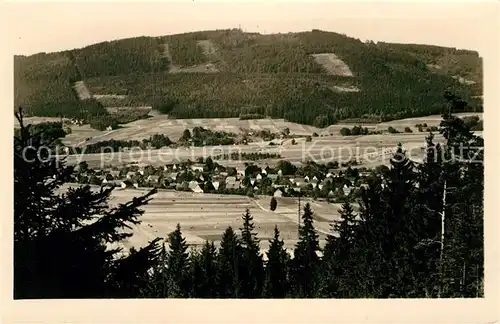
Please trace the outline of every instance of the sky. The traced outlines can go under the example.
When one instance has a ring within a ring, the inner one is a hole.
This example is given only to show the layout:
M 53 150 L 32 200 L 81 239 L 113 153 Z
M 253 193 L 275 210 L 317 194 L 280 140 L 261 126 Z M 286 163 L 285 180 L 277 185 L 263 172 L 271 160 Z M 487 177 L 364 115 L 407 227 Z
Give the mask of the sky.
M 8 40 L 15 54 L 29 55 L 40 52 L 50 52 L 77 48 L 103 41 L 139 36 L 158 36 L 198 30 L 235 28 L 241 27 L 244 31 L 266 33 L 304 31 L 316 29 L 338 32 L 364 40 L 441 45 L 482 51 L 488 41 L 487 24 L 498 7 L 494 2 L 450 2 L 388 2 L 384 3 L 335 1 L 324 2 L 272 1 L 250 2 L 224 1 L 215 2 L 184 0 L 186 1 L 137 3 L 127 2 L 89 3 L 32 3 L 18 2 L 5 4 L 4 19 L 8 32 Z

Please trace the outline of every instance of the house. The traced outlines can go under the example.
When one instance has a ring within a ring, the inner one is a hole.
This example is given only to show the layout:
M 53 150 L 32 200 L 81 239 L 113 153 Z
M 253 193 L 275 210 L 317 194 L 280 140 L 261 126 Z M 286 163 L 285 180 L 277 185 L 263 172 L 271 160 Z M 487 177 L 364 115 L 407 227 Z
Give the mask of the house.
M 192 191 L 196 193 L 203 193 L 203 191 L 199 185 L 198 182 L 194 181 L 190 181 L 188 185 L 188 188 Z
M 262 168 L 261 171 L 262 174 L 266 174 L 267 176 L 267 172 L 266 168 Z
M 120 178 L 120 171 L 116 170 L 113 170 L 108 173 L 113 177 L 114 180 L 118 180 L 116 179 Z
M 333 190 L 331 190 L 328 192 L 328 196 L 333 197 L 335 195 Z
M 172 167 L 173 170 L 177 170 L 177 166 L 175 163 Z
M 326 174 L 327 179 L 328 178 L 331 178 L 335 175 L 333 173 L 329 172 Z
M 313 188 L 317 187 L 318 183 L 318 181 L 313 179 L 310 183 L 312 184 Z
M 239 189 L 241 185 L 241 182 L 239 181 L 233 181 L 235 182 L 230 182 L 226 183 L 226 189 Z
M 276 180 L 277 182 L 278 176 L 279 175 L 273 174 L 269 174 L 267 177 L 274 183 Z
M 256 180 L 256 178 L 250 178 L 250 180 L 249 180 L 251 185 L 253 186 L 255 184 Z
M 155 183 L 159 182 L 159 176 L 155 175 L 150 175 L 149 177 L 148 175 L 147 181 L 151 183 Z
M 220 185 L 220 182 L 218 181 L 213 181 L 212 184 L 215 190 L 218 190 Z
M 305 180 L 305 178 L 299 177 L 298 178 L 294 178 L 292 182 L 293 183 L 295 187 L 302 187 L 306 185 L 307 184 Z
M 236 170 L 237 176 L 240 176 L 241 177 L 245 176 L 245 169 L 243 168 L 237 168 Z
M 255 191 L 259 189 L 258 186 L 256 186 L 253 188 Z
M 138 170 L 138 173 L 142 175 L 144 175 L 145 170 L 142 168 Z
M 116 180 L 112 181 L 108 181 L 104 184 L 102 184 L 106 187 L 121 187 L 119 188 L 124 189 L 129 185 L 131 185 L 131 183 L 127 183 L 124 181 L 119 180 Z
M 263 175 L 259 174 L 256 176 L 256 180 L 258 181 L 262 180 L 262 176 Z
M 191 170 L 196 171 L 203 172 L 204 168 L 204 165 L 202 164 L 195 164 L 191 166 Z
M 281 169 L 279 170 L 278 170 L 277 174 L 278 176 L 282 176 L 283 174 Z
M 315 175 L 312 179 L 312 181 L 318 181 L 318 179 Z
M 344 185 L 343 189 L 342 189 L 345 196 L 348 196 L 351 192 L 351 188 L 346 185 Z
M 308 182 L 310 179 L 307 175 L 303 178 L 304 180 L 304 181 Z
M 234 182 L 236 182 L 236 177 L 232 176 L 228 177 L 226 177 L 226 184 Z
M 276 197 L 282 197 L 283 193 L 281 190 L 282 189 L 278 189 L 274 192 L 273 196 Z

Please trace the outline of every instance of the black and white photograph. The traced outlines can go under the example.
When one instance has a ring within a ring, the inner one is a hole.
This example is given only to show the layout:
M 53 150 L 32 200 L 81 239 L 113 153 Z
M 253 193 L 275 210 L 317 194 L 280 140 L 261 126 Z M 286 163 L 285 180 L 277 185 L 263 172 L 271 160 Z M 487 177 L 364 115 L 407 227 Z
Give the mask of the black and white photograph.
M 488 43 L 498 45 L 498 41 L 484 33 L 498 9 L 495 2 L 252 2 L 208 2 L 195 0 L 171 2 L 7 3 L 9 15 L 5 15 L 11 63 L 13 100 L 5 108 L 5 130 L 13 130 L 13 188 L 11 208 L 12 277 L 8 294 L 14 302 L 26 300 L 150 299 L 246 299 L 411 300 L 461 299 L 484 300 L 487 283 L 485 260 L 485 116 L 498 109 L 485 98 Z M 487 127 L 493 132 L 496 126 L 492 118 Z M 491 136 L 489 150 L 497 145 Z

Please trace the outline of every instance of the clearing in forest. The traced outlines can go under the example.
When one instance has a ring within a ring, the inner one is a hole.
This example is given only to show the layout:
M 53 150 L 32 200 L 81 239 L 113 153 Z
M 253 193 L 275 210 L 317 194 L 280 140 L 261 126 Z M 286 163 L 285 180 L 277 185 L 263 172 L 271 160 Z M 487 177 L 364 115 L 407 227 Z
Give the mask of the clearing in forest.
M 320 53 L 318 54 L 311 54 L 314 58 L 318 64 L 322 65 L 328 73 L 332 75 L 345 76 L 352 77 L 353 74 L 348 65 L 345 63 L 333 53 Z

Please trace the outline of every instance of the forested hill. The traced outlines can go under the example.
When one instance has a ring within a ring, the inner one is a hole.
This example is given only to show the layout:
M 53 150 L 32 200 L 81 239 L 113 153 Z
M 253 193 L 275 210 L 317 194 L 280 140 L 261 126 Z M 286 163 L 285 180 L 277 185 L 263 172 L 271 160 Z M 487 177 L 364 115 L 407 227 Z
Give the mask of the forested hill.
M 435 46 L 364 42 L 341 34 L 316 30 L 307 32 L 265 35 L 234 30 L 204 31 L 158 37 L 140 37 L 101 43 L 82 48 L 55 53 L 43 53 L 30 56 L 15 56 L 15 107 L 21 106 L 32 115 L 47 116 L 62 115 L 66 116 L 107 114 L 104 107 L 151 106 L 176 118 L 231 117 L 252 114 L 282 118 L 295 122 L 325 126 L 342 119 L 363 117 L 378 120 L 386 120 L 439 113 L 442 109 L 443 93 L 450 88 L 472 105 L 466 109 L 482 111 L 482 60 L 477 52 Z

